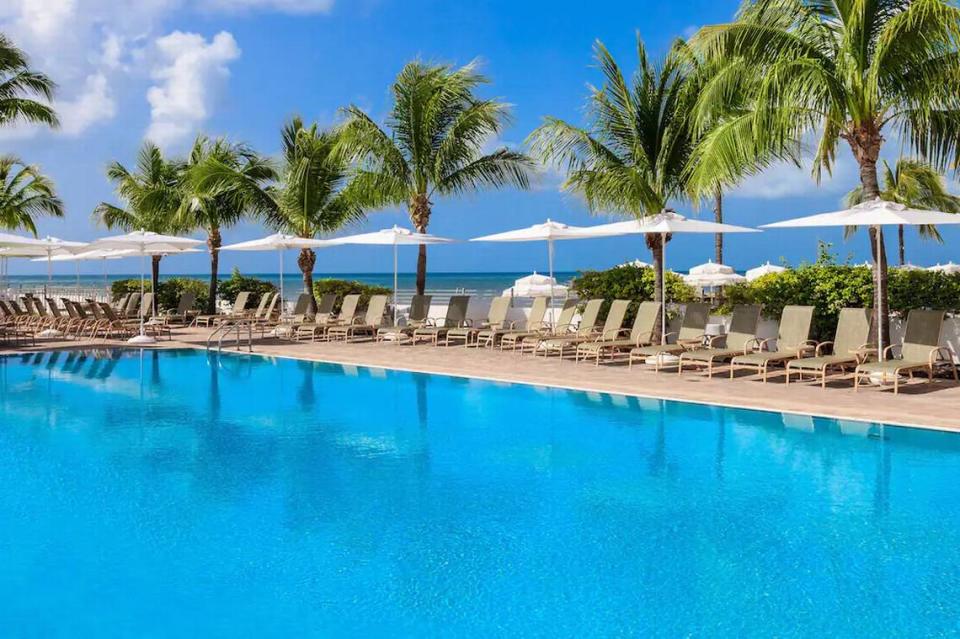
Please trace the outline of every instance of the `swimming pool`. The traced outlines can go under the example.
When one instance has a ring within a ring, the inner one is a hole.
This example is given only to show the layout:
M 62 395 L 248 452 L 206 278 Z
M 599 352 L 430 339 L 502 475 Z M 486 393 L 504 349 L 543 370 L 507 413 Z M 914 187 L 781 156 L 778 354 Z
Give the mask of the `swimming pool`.
M 0 614 L 5 636 L 496 635 L 795 636 L 925 636 L 956 634 L 960 611 L 960 437 L 942 433 L 419 374 L 186 350 L 40 354 L 0 358 Z

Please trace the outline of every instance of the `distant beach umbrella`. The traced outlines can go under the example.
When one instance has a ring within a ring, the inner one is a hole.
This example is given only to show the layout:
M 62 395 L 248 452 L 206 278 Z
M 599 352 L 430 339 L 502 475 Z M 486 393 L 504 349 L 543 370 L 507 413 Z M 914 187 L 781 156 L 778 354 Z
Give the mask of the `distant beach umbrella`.
M 715 263 L 710 260 L 708 262 L 691 268 L 687 274 L 683 276 L 684 281 L 689 285 L 702 288 L 725 286 L 740 283 L 747 281 L 745 277 L 736 273 L 732 267 L 723 264 Z
M 774 265 L 767 261 L 764 265 L 747 270 L 745 276 L 747 281 L 753 281 L 766 275 L 785 272 L 787 270 L 785 267 Z
M 141 257 L 141 279 L 140 292 L 142 298 L 147 256 L 161 254 L 167 255 L 179 253 L 203 244 L 201 240 L 161 234 L 141 230 L 122 235 L 102 238 L 93 242 L 87 247 L 91 250 L 108 249 L 130 250 L 132 255 L 137 255 Z M 156 341 L 153 337 L 145 334 L 144 323 L 144 310 L 141 304 L 140 311 L 140 329 L 138 335 L 129 339 L 127 343 L 136 344 L 150 344 Z
M 921 267 L 908 262 L 904 264 L 892 267 L 899 270 L 908 271 L 916 271 L 925 270 Z
M 901 204 L 878 199 L 861 203 L 843 210 L 812 215 L 765 225 L 761 228 L 849 227 L 854 226 L 874 227 L 878 230 L 884 226 L 951 225 L 960 224 L 960 215 L 951 214 L 937 211 L 911 209 Z M 884 348 L 882 331 L 878 329 L 877 351 L 880 362 L 884 360 Z M 883 321 L 881 305 L 877 303 L 877 327 L 883 326 Z M 876 249 L 878 256 L 882 250 L 880 233 L 878 231 Z
M 672 234 L 691 233 L 700 234 L 755 233 L 760 231 L 751 228 L 727 224 L 687 218 L 669 209 L 666 209 L 659 214 L 641 219 L 618 222 L 593 227 L 598 233 L 611 232 L 615 234 L 651 234 L 660 235 L 662 240 L 663 256 L 661 267 L 661 280 L 664 284 L 664 299 L 666 295 L 666 236 Z M 666 335 L 666 311 L 665 304 L 661 314 L 661 343 L 665 343 Z
M 557 283 L 556 278 L 540 274 L 534 272 L 533 274 L 520 278 L 515 281 L 513 286 L 503 291 L 503 295 L 507 296 L 524 297 L 535 297 L 543 295 L 551 295 L 560 294 L 566 296 L 568 293 L 568 287 Z
M 281 233 L 277 233 L 272 235 L 257 239 L 224 246 L 219 250 L 256 251 L 267 251 L 274 250 L 278 252 L 279 258 L 280 296 L 281 316 L 284 312 L 284 272 L 283 251 L 288 250 L 297 250 L 329 247 L 335 245 L 335 241 L 299 237 Z
M 960 265 L 956 264 L 951 261 L 946 264 L 938 264 L 927 269 L 930 271 L 943 273 L 949 275 L 954 275 L 960 273 Z
M 616 268 L 623 268 L 627 267 L 640 268 L 649 268 L 653 265 L 638 259 L 634 259 L 636 260 L 626 262 L 624 263 L 618 264 Z
M 443 244 L 456 242 L 457 240 L 427 234 L 419 233 L 394 225 L 392 228 L 333 239 L 332 242 L 338 244 L 375 245 L 393 246 L 393 267 L 394 275 L 393 298 L 393 316 L 394 326 L 397 322 L 398 257 L 398 246 L 417 246 L 425 244 Z
M 613 230 L 608 231 L 602 230 L 599 226 L 585 227 L 572 226 L 548 219 L 543 223 L 537 224 L 527 227 L 483 236 L 470 239 L 471 242 L 526 242 L 541 241 L 547 243 L 548 251 L 548 271 L 550 279 L 554 279 L 554 242 L 564 240 L 574 240 L 613 236 L 623 234 Z M 554 293 L 552 289 L 550 294 L 551 304 L 551 320 L 554 320 Z

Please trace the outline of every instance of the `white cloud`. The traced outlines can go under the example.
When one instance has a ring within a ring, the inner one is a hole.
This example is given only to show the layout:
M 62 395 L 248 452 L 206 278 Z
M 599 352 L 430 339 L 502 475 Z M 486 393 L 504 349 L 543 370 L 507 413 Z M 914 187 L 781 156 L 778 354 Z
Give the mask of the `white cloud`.
M 161 60 L 150 75 L 159 82 L 147 90 L 147 99 L 151 108 L 151 121 L 145 136 L 161 146 L 169 147 L 185 140 L 198 130 L 201 124 L 209 118 L 214 100 L 229 74 L 228 63 L 238 58 L 241 52 L 233 36 L 228 32 L 220 32 L 209 41 L 199 34 L 176 31 L 157 39 L 155 44 Z
M 116 112 L 116 106 L 110 90 L 106 76 L 100 72 L 87 78 L 82 92 L 73 101 L 62 101 L 57 104 L 57 109 L 61 122 L 61 130 L 65 135 L 72 136 L 80 135 L 89 127 L 98 122 L 112 119 Z
M 227 11 L 270 10 L 278 12 L 294 14 L 328 13 L 334 5 L 334 0 L 203 0 L 202 5 L 209 9 Z
M 805 160 L 799 168 L 793 164 L 784 162 L 773 165 L 761 173 L 747 178 L 736 188 L 731 191 L 730 196 L 757 199 L 773 199 L 809 195 L 815 190 L 821 194 L 837 194 L 846 193 L 858 183 L 858 172 L 855 162 L 849 153 L 844 153 L 845 149 L 840 149 L 831 176 L 824 172 L 819 185 L 814 181 L 811 171 L 811 160 Z

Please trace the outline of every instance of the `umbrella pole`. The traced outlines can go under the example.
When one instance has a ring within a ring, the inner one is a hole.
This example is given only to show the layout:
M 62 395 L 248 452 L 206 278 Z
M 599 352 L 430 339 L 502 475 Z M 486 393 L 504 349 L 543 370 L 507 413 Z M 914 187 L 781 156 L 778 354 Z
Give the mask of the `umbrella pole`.
M 883 279 L 880 270 L 882 263 L 882 239 L 881 232 L 882 226 L 875 226 L 877 240 L 876 244 L 877 276 L 877 287 L 878 291 L 877 300 L 879 302 L 883 300 L 882 281 Z M 882 303 L 877 303 L 877 326 L 878 348 L 878 361 L 884 361 L 883 327 Z
M 144 310 L 142 301 L 144 293 L 144 282 L 146 263 L 146 253 L 144 250 L 141 254 L 141 268 L 140 291 L 139 317 L 140 321 L 140 335 L 141 337 L 145 335 L 144 319 Z
M 554 245 L 552 239 L 548 239 L 548 265 L 550 281 L 550 290 L 551 324 L 555 324 L 556 318 L 554 296 Z
M 666 252 L 666 233 L 661 233 L 661 285 L 662 289 L 661 312 L 661 345 L 666 344 L 666 295 L 667 287 L 665 274 L 666 272 L 665 264 Z
M 398 295 L 397 291 L 398 287 L 398 244 L 394 242 L 393 249 L 393 269 L 394 273 L 393 286 L 393 326 L 397 327 L 397 299 Z
M 285 313 L 284 296 L 284 282 L 283 251 L 282 247 L 279 251 L 279 268 L 280 290 L 280 316 L 283 317 Z

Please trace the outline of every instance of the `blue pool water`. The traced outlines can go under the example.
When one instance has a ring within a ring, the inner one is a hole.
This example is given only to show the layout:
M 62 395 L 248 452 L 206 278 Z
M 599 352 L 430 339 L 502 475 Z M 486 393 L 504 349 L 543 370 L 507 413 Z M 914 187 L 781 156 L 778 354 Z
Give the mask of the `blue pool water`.
M 4 636 L 568 636 L 745 636 L 814 637 L 949 636 L 960 631 L 960 438 L 946 434 L 694 405 L 246 356 L 174 351 L 37 355 L 0 358 L 0 618 Z

